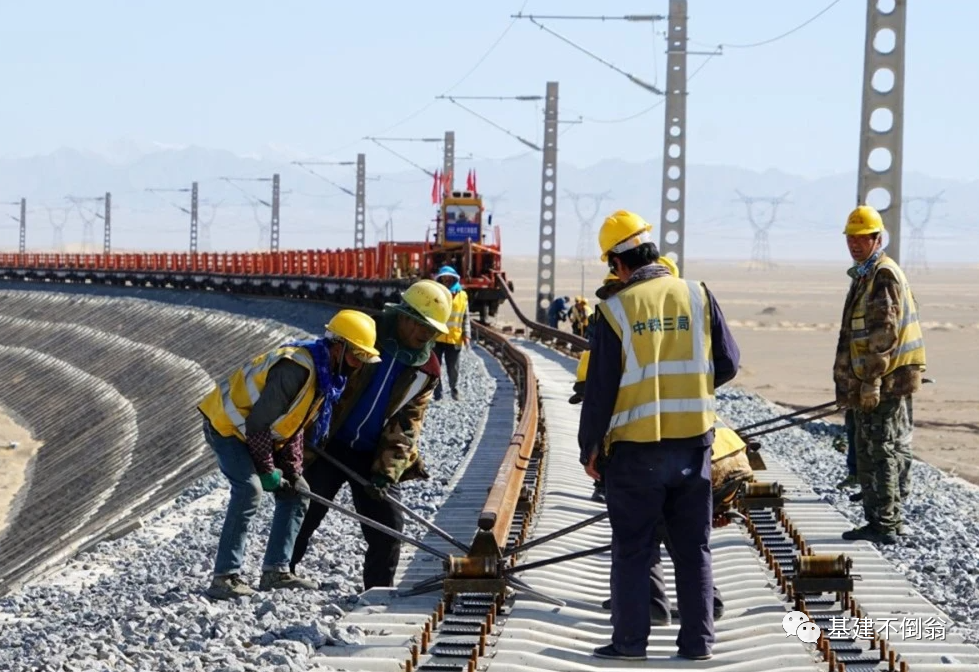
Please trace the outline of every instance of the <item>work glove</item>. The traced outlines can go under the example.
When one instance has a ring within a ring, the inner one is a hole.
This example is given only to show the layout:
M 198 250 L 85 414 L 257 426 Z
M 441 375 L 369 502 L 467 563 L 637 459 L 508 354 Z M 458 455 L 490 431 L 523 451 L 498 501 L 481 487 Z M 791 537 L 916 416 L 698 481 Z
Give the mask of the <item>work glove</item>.
M 373 474 L 368 485 L 365 489 L 371 498 L 379 501 L 383 499 L 388 487 L 394 483 L 386 474 Z
M 282 471 L 276 467 L 272 472 L 260 474 L 260 479 L 263 490 L 267 492 L 273 492 L 280 488 L 282 484 Z
M 860 407 L 861 411 L 868 413 L 877 407 L 880 401 L 880 391 L 878 386 L 871 383 L 862 383 L 860 390 Z
M 301 475 L 297 475 L 283 481 L 283 489 L 287 490 L 291 493 L 299 496 L 299 490 L 301 489 L 307 492 L 312 492 L 306 480 Z

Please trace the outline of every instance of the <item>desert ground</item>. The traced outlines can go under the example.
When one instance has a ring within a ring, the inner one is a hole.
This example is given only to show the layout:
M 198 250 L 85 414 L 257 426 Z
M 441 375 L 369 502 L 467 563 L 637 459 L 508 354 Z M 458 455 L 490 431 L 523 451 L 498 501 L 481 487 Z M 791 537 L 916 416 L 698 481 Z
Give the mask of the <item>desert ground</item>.
M 785 263 L 769 269 L 750 268 L 744 263 L 687 260 L 684 276 L 704 281 L 717 300 L 736 337 L 742 354 L 741 371 L 732 384 L 789 407 L 804 408 L 833 400 L 832 368 L 841 312 L 849 282 L 846 261 L 839 264 Z M 919 304 L 928 361 L 926 376 L 935 380 L 914 397 L 914 451 L 918 458 L 979 485 L 979 291 L 979 266 L 965 267 L 937 267 L 908 274 Z M 504 268 L 513 285 L 521 309 L 532 318 L 536 291 L 537 259 L 529 257 L 505 259 Z M 581 265 L 574 259 L 559 259 L 554 295 L 582 295 Z M 597 300 L 593 294 L 608 270 L 597 261 L 585 265 L 585 294 L 593 307 Z M 517 321 L 509 307 L 502 307 L 498 318 L 506 323 Z M 842 423 L 842 413 L 826 419 Z
M 25 480 L 28 465 L 40 446 L 33 438 L 28 430 L 19 425 L 0 408 L 0 534 L 6 525 L 6 520 L 15 496 Z M 17 447 L 10 448 L 15 442 Z

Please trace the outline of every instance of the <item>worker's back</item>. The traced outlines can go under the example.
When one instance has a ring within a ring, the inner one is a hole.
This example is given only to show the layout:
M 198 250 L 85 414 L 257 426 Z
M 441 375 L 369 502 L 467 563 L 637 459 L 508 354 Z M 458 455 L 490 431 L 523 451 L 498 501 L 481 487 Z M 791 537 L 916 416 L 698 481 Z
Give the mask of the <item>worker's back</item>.
M 709 311 L 706 291 L 700 283 L 667 276 L 648 279 L 632 284 L 598 307 L 621 341 L 623 370 L 610 429 L 611 441 L 656 442 L 665 439 L 696 437 L 708 432 L 714 425 L 714 390 Z

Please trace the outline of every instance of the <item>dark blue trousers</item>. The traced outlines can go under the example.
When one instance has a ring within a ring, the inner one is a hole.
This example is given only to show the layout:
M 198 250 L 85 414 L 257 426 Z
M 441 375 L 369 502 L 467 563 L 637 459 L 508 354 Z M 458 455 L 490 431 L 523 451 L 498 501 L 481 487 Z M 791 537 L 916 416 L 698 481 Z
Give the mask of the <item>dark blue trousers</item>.
M 694 656 L 710 653 L 715 640 L 713 616 L 713 582 L 709 542 L 712 515 L 711 448 L 671 448 L 663 445 L 652 447 L 614 444 L 606 469 L 606 500 L 612 532 L 611 603 L 612 643 L 620 653 L 631 655 L 645 654 L 650 632 L 650 569 L 659 553 L 660 538 L 656 533 L 657 524 L 662 518 L 671 541 L 671 554 L 675 569 L 677 600 L 682 619 L 676 644 L 681 653 Z

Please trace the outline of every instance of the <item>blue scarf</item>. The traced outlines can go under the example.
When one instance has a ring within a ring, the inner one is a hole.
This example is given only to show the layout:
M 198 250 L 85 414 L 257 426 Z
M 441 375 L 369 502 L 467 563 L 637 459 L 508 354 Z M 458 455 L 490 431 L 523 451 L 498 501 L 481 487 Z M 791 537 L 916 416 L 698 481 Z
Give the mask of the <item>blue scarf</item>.
M 878 249 L 865 261 L 852 267 L 849 274 L 854 278 L 862 278 L 867 276 L 871 271 L 880 257 L 883 253 L 883 249 Z
M 333 372 L 331 368 L 329 344 L 324 337 L 313 340 L 300 340 L 285 344 L 283 347 L 300 347 L 306 349 L 312 356 L 315 368 L 318 392 L 324 397 L 324 403 L 314 426 L 314 433 L 312 445 L 319 446 L 321 440 L 326 437 L 329 431 L 333 408 L 341 396 L 347 382 L 347 377 Z

